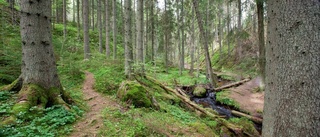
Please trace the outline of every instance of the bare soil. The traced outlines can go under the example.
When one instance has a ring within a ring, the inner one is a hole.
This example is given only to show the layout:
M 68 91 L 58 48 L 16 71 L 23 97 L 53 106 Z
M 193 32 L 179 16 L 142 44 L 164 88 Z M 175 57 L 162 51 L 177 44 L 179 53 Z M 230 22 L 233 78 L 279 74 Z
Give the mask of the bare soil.
M 121 108 L 121 106 L 115 101 L 109 97 L 101 94 L 94 91 L 93 87 L 95 80 L 93 74 L 89 72 L 86 72 L 86 77 L 83 86 L 83 94 L 84 98 L 88 105 L 89 109 L 83 118 L 78 122 L 74 125 L 74 130 L 71 134 L 70 137 L 93 137 L 97 136 L 99 130 L 103 125 L 103 123 L 102 110 L 107 107 L 110 108 Z
M 231 98 L 240 104 L 240 109 L 241 109 L 250 113 L 251 115 L 259 117 L 262 117 L 263 106 L 264 102 L 264 92 L 253 92 L 258 88 L 261 81 L 261 77 L 257 77 L 237 87 L 230 88 L 231 94 L 229 94 L 229 98 Z

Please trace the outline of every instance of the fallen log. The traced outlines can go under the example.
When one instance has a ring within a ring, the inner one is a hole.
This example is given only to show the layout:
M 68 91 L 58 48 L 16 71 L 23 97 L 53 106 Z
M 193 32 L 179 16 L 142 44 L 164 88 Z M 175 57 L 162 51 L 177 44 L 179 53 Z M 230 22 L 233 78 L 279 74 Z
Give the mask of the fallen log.
M 216 88 L 214 88 L 214 92 L 215 90 L 217 92 L 222 90 L 228 88 L 241 85 L 242 84 L 251 80 L 248 78 L 246 78 L 246 79 L 236 82 L 229 84 Z
M 243 130 L 242 128 L 238 126 L 231 123 L 217 115 L 210 112 L 204 109 L 204 108 L 193 102 L 184 94 L 183 95 L 178 92 L 179 91 L 174 90 L 169 87 L 164 86 L 164 85 L 153 78 L 148 76 L 146 76 L 146 78 L 155 84 L 159 85 L 163 89 L 173 93 L 178 97 L 186 104 L 190 106 L 195 110 L 196 110 L 209 117 L 221 124 L 228 128 L 230 130 L 237 134 L 242 134 Z
M 238 111 L 232 110 L 231 109 L 231 113 L 236 116 L 241 117 L 245 117 L 254 122 L 258 124 L 262 124 L 262 121 L 264 121 L 260 118 L 256 117 L 246 114 L 243 113 Z

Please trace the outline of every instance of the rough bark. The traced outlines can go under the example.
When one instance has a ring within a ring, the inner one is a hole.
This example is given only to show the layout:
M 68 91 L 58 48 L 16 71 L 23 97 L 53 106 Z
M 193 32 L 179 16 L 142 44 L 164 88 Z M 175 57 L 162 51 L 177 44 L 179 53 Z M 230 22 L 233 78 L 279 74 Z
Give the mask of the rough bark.
M 106 27 L 105 25 L 106 29 L 105 27 L 106 31 L 106 46 L 105 44 L 106 50 L 106 57 L 109 58 L 110 56 L 110 20 L 109 9 L 110 11 L 109 4 L 109 0 L 106 0 L 105 10 L 106 18 Z
M 211 85 L 214 87 L 216 87 L 217 81 L 217 77 L 214 73 L 213 75 L 213 71 L 212 69 L 210 57 L 208 49 L 208 42 L 206 36 L 205 31 L 202 24 L 202 19 L 198 9 L 198 2 L 197 0 L 193 0 L 193 3 L 196 15 L 198 22 L 198 24 L 200 32 L 202 39 L 203 44 L 205 52 L 206 68 L 207 76 L 209 80 Z
M 90 58 L 90 54 L 89 39 L 89 13 L 88 15 L 89 11 L 89 1 L 87 0 L 83 0 L 82 5 L 83 3 L 83 21 L 84 43 L 84 59 L 88 59 Z
M 98 0 L 98 8 L 97 15 L 98 13 L 97 18 L 98 25 L 99 35 L 99 52 L 102 53 L 103 51 L 103 46 L 102 33 L 103 29 L 102 28 L 103 24 L 102 23 L 102 13 L 101 15 L 102 11 L 101 4 L 101 0 Z
M 190 69 L 189 73 L 192 74 L 194 70 L 195 54 L 195 47 L 196 49 L 195 44 L 195 30 L 194 26 L 195 22 L 194 12 L 194 8 L 192 8 L 192 19 L 191 34 L 191 43 L 190 58 L 191 58 Z
M 137 46 L 136 50 L 137 62 L 137 67 L 138 65 L 137 72 L 139 74 L 143 74 L 144 72 L 143 55 L 143 0 L 138 0 L 137 7 L 137 38 Z
M 133 60 L 132 55 L 132 40 L 131 33 L 132 35 L 131 28 L 131 11 L 132 13 L 131 6 L 131 2 L 130 0 L 126 0 L 125 3 L 125 9 L 124 13 L 125 19 L 125 51 L 125 73 L 126 77 L 130 79 L 131 77 L 132 64 Z
M 60 82 L 57 71 L 55 58 L 52 44 L 51 27 L 50 18 L 51 20 L 51 1 L 40 0 L 32 3 L 28 0 L 20 0 L 21 5 L 20 9 L 21 9 L 20 29 L 22 44 L 22 61 L 21 70 L 22 74 L 18 79 L 11 84 L 12 85 L 9 90 L 20 90 L 18 96 L 17 103 L 12 107 L 12 112 L 15 116 L 21 112 L 27 112 L 31 106 L 35 106 L 44 107 L 61 104 L 67 107 L 67 103 L 71 103 L 71 101 L 67 94 L 63 91 Z
M 113 0 L 112 6 L 113 8 L 113 59 L 116 59 L 117 57 L 117 36 L 116 38 L 117 32 L 117 19 L 115 18 L 117 18 L 116 14 L 117 16 L 116 4 L 116 0 Z
M 319 15 L 320 7 L 318 1 L 306 0 L 293 0 L 289 1 L 267 0 L 268 10 L 268 27 L 267 32 L 268 34 L 266 50 L 266 84 L 263 128 L 262 135 L 267 137 L 272 136 L 285 136 L 296 137 L 307 136 L 311 137 L 316 136 L 320 136 L 320 114 L 320 100 L 319 102 L 320 94 L 320 46 L 320 30 L 320 13 Z

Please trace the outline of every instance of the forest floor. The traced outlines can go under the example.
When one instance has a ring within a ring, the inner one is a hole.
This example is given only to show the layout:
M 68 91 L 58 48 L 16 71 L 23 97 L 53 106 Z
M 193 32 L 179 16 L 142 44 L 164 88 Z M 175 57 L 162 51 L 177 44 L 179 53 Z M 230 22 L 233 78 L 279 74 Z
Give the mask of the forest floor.
M 232 92 L 227 96 L 230 98 L 236 101 L 239 105 L 241 110 L 243 110 L 249 112 L 251 115 L 259 117 L 262 117 L 263 106 L 264 102 L 264 92 L 254 92 L 259 88 L 259 84 L 261 81 L 261 77 L 257 77 L 237 87 L 229 88 L 229 92 L 230 91 Z
M 90 136 L 94 137 L 98 135 L 98 132 L 101 127 L 103 127 L 103 123 L 102 110 L 106 108 L 106 107 L 111 108 L 116 108 L 114 109 L 121 108 L 121 107 L 118 103 L 111 98 L 109 97 L 96 92 L 93 88 L 94 83 L 95 81 L 94 76 L 91 72 L 86 72 L 86 77 L 83 86 L 83 93 L 84 99 L 87 103 L 89 109 L 83 118 L 78 122 L 74 125 L 74 129 L 73 133 L 71 133 L 70 137 L 79 137 Z

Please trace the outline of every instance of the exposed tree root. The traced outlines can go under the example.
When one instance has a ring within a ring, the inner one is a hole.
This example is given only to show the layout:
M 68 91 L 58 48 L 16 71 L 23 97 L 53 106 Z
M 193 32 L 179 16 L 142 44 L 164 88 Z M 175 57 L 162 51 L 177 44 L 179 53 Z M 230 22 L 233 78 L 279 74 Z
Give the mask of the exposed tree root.
M 21 76 L 18 78 L 10 84 L 8 85 L 6 85 L 2 87 L 0 87 L 0 91 L 14 91 L 18 92 L 22 87 L 22 80 Z
M 23 84 L 22 86 L 22 80 L 23 79 L 19 78 L 9 85 L 5 86 L 1 89 L 0 90 L 13 91 L 19 91 L 18 94 L 18 98 L 16 104 L 13 106 L 11 111 L 12 115 L 4 121 L 1 122 L 1 124 L 7 124 L 14 123 L 16 119 L 17 115 L 18 117 L 20 113 L 28 113 L 30 112 L 30 108 L 36 106 L 41 109 L 55 105 L 60 105 L 64 106 L 68 111 L 70 108 L 69 104 L 73 103 L 69 95 L 62 89 L 58 87 L 52 87 L 48 89 L 46 89 L 38 85 L 34 84 Z

